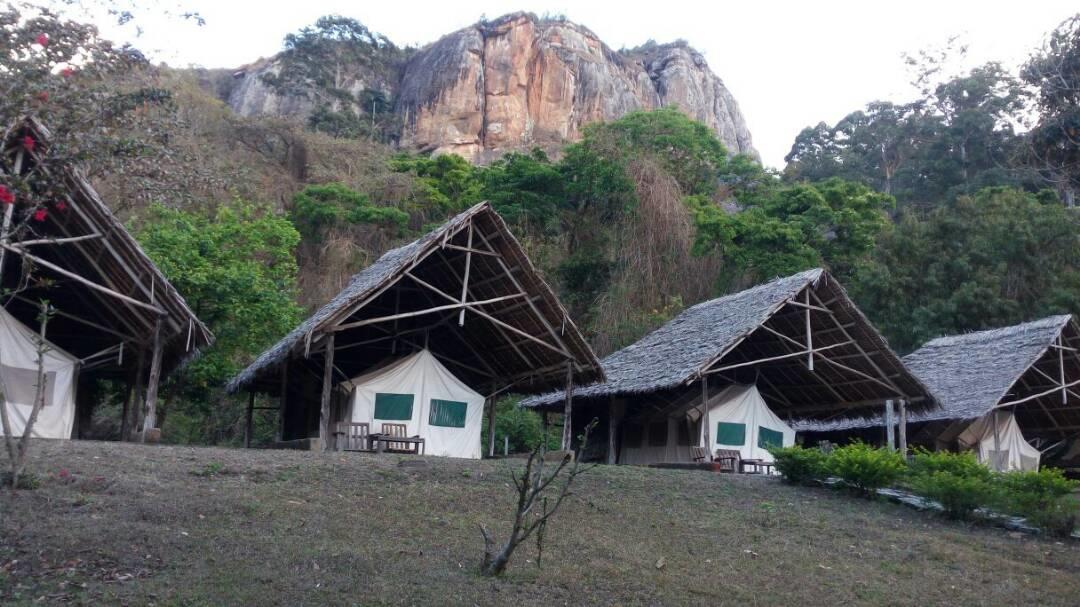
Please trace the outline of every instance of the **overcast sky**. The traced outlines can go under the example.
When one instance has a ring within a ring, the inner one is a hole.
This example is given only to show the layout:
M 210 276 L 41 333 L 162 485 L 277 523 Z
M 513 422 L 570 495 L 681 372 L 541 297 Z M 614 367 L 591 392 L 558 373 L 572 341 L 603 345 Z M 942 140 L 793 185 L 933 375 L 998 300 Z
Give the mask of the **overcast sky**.
M 483 0 L 429 1 L 314 0 L 279 2 L 236 0 L 185 0 L 178 5 L 198 12 L 207 20 L 204 27 L 140 16 L 141 36 L 135 40 L 132 29 L 103 28 L 115 37 L 129 39 L 156 59 L 180 66 L 236 67 L 279 51 L 283 37 L 329 13 L 355 18 L 401 45 L 422 45 L 484 17 L 492 18 L 517 9 L 564 16 L 591 29 L 612 48 L 635 46 L 651 38 L 661 42 L 684 38 L 699 50 L 737 98 L 765 164 L 779 168 L 796 135 L 804 127 L 824 120 L 831 123 L 874 99 L 907 100 L 913 95 L 901 54 L 944 44 L 953 35 L 969 44 L 967 66 L 998 59 L 1010 67 L 1018 65 L 1055 25 L 1080 10 L 1077 1 L 1031 0 L 1024 2 L 975 2 L 910 0 L 893 3 L 804 1 L 692 2 L 673 0 L 647 2 L 562 0 L 503 2 Z

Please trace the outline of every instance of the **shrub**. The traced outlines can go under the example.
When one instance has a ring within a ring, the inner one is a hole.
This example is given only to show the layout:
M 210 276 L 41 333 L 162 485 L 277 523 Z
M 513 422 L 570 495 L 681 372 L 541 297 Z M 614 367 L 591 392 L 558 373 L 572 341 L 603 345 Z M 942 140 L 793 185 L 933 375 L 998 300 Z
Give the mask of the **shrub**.
M 828 456 L 818 448 L 804 448 L 797 445 L 789 447 L 774 447 L 769 450 L 774 458 L 776 466 L 787 482 L 797 484 L 803 484 L 823 478 L 826 472 L 825 467 Z
M 968 519 L 977 508 L 988 505 L 992 501 L 996 491 L 993 473 L 985 466 L 979 463 L 974 453 L 932 452 L 919 448 L 915 453 L 909 469 L 911 488 L 918 493 L 940 503 L 949 517 L 959 519 Z
M 922 448 L 916 448 L 910 466 L 910 473 L 913 477 L 928 476 L 937 473 L 946 473 L 965 478 L 977 478 L 990 482 L 993 475 L 988 467 L 980 463 L 973 452 L 954 453 L 946 451 L 933 452 Z
M 899 453 L 886 449 L 878 449 L 861 442 L 856 442 L 835 449 L 827 461 L 827 471 L 840 478 L 863 495 L 869 497 L 878 489 L 891 484 L 901 477 L 906 468 L 905 460 Z
M 1066 479 L 1059 469 L 1045 468 L 1037 472 L 1012 472 L 999 475 L 1002 488 L 1001 498 L 1002 506 L 1010 513 L 1022 516 L 1033 525 L 1052 535 L 1067 536 L 1071 534 L 1076 524 L 1080 503 L 1070 494 L 1080 483 Z
M 976 509 L 990 502 L 995 492 L 995 487 L 989 477 L 967 476 L 950 472 L 934 472 L 927 474 L 920 474 L 912 479 L 912 487 L 916 492 L 941 504 L 947 516 L 957 519 L 968 519 Z

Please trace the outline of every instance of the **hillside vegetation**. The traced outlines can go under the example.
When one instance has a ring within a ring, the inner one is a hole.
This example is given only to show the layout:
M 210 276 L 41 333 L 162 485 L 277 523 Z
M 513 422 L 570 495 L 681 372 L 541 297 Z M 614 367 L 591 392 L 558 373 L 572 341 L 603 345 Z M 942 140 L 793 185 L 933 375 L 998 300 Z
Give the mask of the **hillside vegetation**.
M 1012 604 L 1073 605 L 1080 590 L 1080 544 L 1053 542 L 991 528 L 969 527 L 889 503 L 871 502 L 826 489 L 794 488 L 771 478 L 600 465 L 578 478 L 574 495 L 548 527 L 540 567 L 533 545 L 523 546 L 501 579 L 477 574 L 482 548 L 479 523 L 505 534 L 514 507 L 508 469 L 521 466 L 521 460 L 476 461 L 372 455 L 150 446 L 96 442 L 39 442 L 32 468 L 41 480 L 37 490 L 0 493 L 0 602 L 7 604 L 297 605 L 302 604 L 386 604 L 517 605 L 796 604 Z
M 1080 101 L 1080 18 L 1064 22 L 1017 75 L 994 64 L 948 76 L 935 55 L 914 60 L 923 95 L 908 102 L 874 102 L 834 125 L 822 123 L 799 134 L 782 174 L 765 169 L 753 157 L 729 154 L 710 128 L 669 107 L 586 125 L 580 140 L 553 153 L 512 153 L 481 167 L 452 155 L 406 154 L 359 129 L 334 130 L 305 121 L 237 116 L 216 96 L 222 74 L 153 66 L 132 49 L 119 49 L 100 39 L 94 28 L 43 13 L 31 20 L 14 8 L 0 15 L 11 33 L 0 59 L 0 111 L 9 119 L 31 112 L 53 127 L 55 161 L 79 161 L 110 204 L 218 337 L 219 343 L 165 385 L 158 416 L 166 441 L 234 444 L 240 435 L 243 406 L 221 392 L 224 382 L 385 251 L 413 239 L 476 202 L 489 199 L 511 227 L 601 356 L 623 347 L 697 302 L 810 267 L 827 266 L 901 354 L 938 335 L 1006 325 L 1054 313 L 1080 313 L 1080 215 L 1073 206 L 1080 177 L 1076 131 Z M 324 79 L 317 57 L 368 59 L 379 36 L 350 20 L 331 20 L 289 38 L 290 79 Z M 90 436 L 116 437 L 124 385 L 95 385 L 96 415 Z M 269 437 L 274 421 L 258 418 L 257 436 Z M 72 57 L 84 51 L 94 60 L 74 65 Z M 354 41 L 340 31 L 364 33 Z

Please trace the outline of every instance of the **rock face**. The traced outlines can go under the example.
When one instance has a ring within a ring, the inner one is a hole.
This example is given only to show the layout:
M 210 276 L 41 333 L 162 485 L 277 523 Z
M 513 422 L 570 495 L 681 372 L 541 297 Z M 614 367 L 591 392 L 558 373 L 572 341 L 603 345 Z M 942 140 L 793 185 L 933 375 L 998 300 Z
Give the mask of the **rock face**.
M 507 152 L 537 146 L 551 150 L 580 137 L 582 127 L 591 121 L 615 119 L 633 110 L 675 106 L 714 129 L 730 152 L 755 154 L 749 130 L 730 91 L 708 67 L 702 56 L 684 43 L 652 44 L 630 51 L 614 52 L 587 28 L 562 20 L 541 19 L 531 14 L 516 13 L 454 32 L 417 51 L 405 65 L 397 83 L 378 82 L 395 101 L 393 109 L 400 123 L 399 144 L 402 148 L 456 154 L 477 162 L 486 162 Z M 259 75 L 275 68 L 272 60 L 240 73 L 227 99 L 237 113 L 301 116 L 312 110 L 297 100 L 281 98 L 262 82 Z M 356 82 L 371 80 L 358 72 Z

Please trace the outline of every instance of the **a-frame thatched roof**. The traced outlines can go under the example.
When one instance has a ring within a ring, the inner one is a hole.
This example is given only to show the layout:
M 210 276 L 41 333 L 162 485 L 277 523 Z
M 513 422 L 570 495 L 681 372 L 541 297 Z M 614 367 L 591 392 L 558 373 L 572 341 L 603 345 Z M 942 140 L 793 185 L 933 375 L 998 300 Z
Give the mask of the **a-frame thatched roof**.
M 16 291 L 5 308 L 23 322 L 34 326 L 39 299 L 48 299 L 57 312 L 49 326 L 50 339 L 69 352 L 84 359 L 83 371 L 95 368 L 101 373 L 123 376 L 133 371 L 139 351 L 151 352 L 155 324 L 161 320 L 162 368 L 165 373 L 213 342 L 213 335 L 90 185 L 78 167 L 45 162 L 52 142 L 48 129 L 34 118 L 26 118 L 9 127 L 3 138 L 2 173 L 47 183 L 54 204 L 42 221 L 24 221 L 25 231 L 21 238 L 8 243 L 2 286 Z M 21 269 L 31 264 L 37 277 L 50 279 L 50 283 L 20 284 Z M 29 211 L 17 196 L 11 225 L 16 225 Z M 34 139 L 33 149 L 28 149 L 23 143 L 24 136 Z
M 1013 326 L 938 338 L 930 341 L 903 359 L 905 363 L 929 388 L 942 407 L 912 415 L 908 422 L 962 421 L 980 418 L 995 408 L 1014 409 L 1022 428 L 1028 434 L 1074 430 L 1080 430 L 1080 329 L 1071 315 L 1057 315 Z M 866 419 L 852 419 L 829 424 L 806 424 L 798 429 L 806 431 L 835 431 L 882 426 L 884 421 L 877 416 Z
M 813 269 L 693 306 L 631 346 L 611 354 L 602 361 L 608 381 L 575 389 L 574 399 L 600 399 L 646 395 L 675 402 L 693 397 L 677 394 L 702 377 L 713 376 L 729 382 L 757 383 L 772 407 L 790 416 L 824 417 L 853 415 L 890 398 L 906 398 L 920 408 L 932 405 L 926 388 L 912 376 L 838 283 L 823 269 Z M 566 398 L 562 391 L 528 399 L 524 404 L 531 407 L 552 406 Z M 811 335 L 810 345 L 806 340 L 808 330 Z M 809 369 L 811 356 L 816 364 Z
M 315 357 L 325 336 L 336 333 L 335 364 L 341 378 L 351 377 L 411 348 L 426 346 L 463 379 L 476 385 L 511 384 L 522 390 L 549 389 L 566 381 L 567 361 L 572 361 L 575 382 L 592 382 L 603 377 L 597 358 L 547 283 L 543 280 L 502 218 L 485 201 L 460 214 L 418 240 L 388 252 L 356 275 L 342 291 L 257 359 L 227 384 L 230 391 L 249 389 L 274 393 L 281 365 L 291 359 L 302 361 Z

